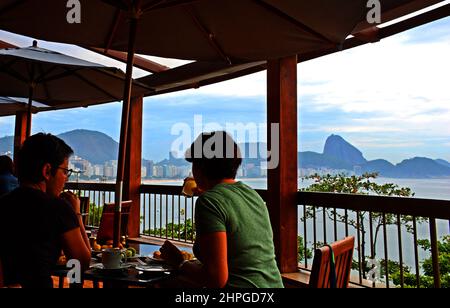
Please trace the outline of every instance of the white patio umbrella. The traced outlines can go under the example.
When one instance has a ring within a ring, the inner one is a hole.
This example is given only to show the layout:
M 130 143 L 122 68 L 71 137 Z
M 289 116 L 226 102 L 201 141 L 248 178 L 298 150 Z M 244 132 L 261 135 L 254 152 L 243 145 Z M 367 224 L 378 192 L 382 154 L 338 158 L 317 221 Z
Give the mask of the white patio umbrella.
M 27 105 L 28 107 L 28 99 L 7 97 L 0 96 L 0 116 L 10 116 L 14 115 L 18 112 L 24 112 L 28 110 Z M 32 104 L 32 110 L 31 108 L 32 113 L 36 113 L 40 111 L 46 110 L 52 107 L 33 101 Z
M 35 100 L 44 103 L 48 107 L 72 107 L 83 106 L 121 100 L 122 94 L 122 88 L 126 75 L 120 70 L 114 67 L 108 67 L 38 47 L 35 41 L 33 46 L 25 48 L 16 48 L 0 49 L 0 95 L 9 97 L 28 98 L 28 110 L 29 114 L 27 126 L 27 135 L 31 133 L 31 114 L 33 107 L 32 101 Z M 140 96 L 151 91 L 148 87 L 137 84 L 134 88 L 133 96 Z M 8 107 L 23 108 L 17 103 Z

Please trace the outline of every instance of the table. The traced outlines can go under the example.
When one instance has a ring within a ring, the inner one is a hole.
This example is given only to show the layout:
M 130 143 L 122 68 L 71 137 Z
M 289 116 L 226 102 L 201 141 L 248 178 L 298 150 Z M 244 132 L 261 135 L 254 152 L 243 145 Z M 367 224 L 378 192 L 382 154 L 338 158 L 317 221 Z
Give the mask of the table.
M 146 273 L 141 272 L 133 268 L 129 268 L 122 271 L 118 271 L 117 273 L 111 273 L 95 270 L 97 269 L 91 269 L 87 270 L 84 274 L 84 280 L 90 280 L 94 281 L 94 286 L 96 282 L 103 281 L 103 288 L 126 288 L 130 286 L 147 287 L 154 287 L 155 283 L 160 282 L 174 275 L 168 272 Z
M 83 280 L 90 280 L 94 281 L 94 286 L 100 281 L 102 281 L 104 288 L 125 288 L 130 286 L 147 287 L 154 287 L 156 283 L 161 282 L 166 279 L 175 275 L 175 272 L 143 272 L 139 271 L 134 268 L 130 268 L 121 270 L 116 270 L 109 272 L 91 268 L 84 273 Z M 142 256 L 144 258 L 148 256 L 152 256 L 154 251 L 158 251 L 161 246 L 157 245 L 134 243 L 130 243 L 129 246 L 135 248 L 138 255 Z M 132 264 L 136 262 L 128 262 Z
M 125 288 L 130 286 L 147 287 L 154 287 L 156 283 L 163 282 L 169 277 L 173 277 L 177 274 L 174 272 L 148 272 L 144 273 L 133 268 L 123 269 L 123 271 L 112 271 L 110 272 L 91 268 L 83 273 L 83 280 L 94 281 L 94 287 L 98 287 L 98 282 L 103 282 L 104 288 Z M 142 256 L 143 259 L 148 256 L 152 256 L 154 251 L 157 251 L 162 246 L 158 245 L 135 243 L 130 243 L 129 246 L 135 248 L 138 255 Z M 59 277 L 59 288 L 63 287 L 64 280 L 69 270 L 63 267 L 53 270 L 53 276 Z M 99 263 L 100 260 L 93 258 L 91 264 L 92 265 Z M 182 250 L 192 252 L 192 248 L 183 247 Z M 80 287 L 76 285 L 71 285 L 71 287 Z M 139 263 L 131 262 L 136 265 Z

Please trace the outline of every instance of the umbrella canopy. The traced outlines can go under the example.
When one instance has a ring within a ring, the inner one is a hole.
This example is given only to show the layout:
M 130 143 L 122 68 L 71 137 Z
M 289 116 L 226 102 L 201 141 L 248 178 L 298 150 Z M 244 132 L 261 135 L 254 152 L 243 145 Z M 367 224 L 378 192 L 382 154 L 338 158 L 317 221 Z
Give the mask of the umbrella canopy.
M 123 93 L 124 73 L 119 69 L 90 62 L 38 47 L 33 46 L 26 48 L 16 48 L 0 49 L 0 95 L 12 97 L 29 97 L 30 86 L 33 86 L 32 98 L 49 106 L 63 105 L 68 106 L 86 106 L 101 103 L 121 100 Z M 134 88 L 133 96 L 143 95 L 149 92 L 149 88 L 136 84 Z
M 0 97 L 0 116 L 9 116 L 14 115 L 18 112 L 23 111 L 21 112 L 26 112 L 28 109 L 27 104 L 28 106 L 28 100 L 23 98 Z M 50 109 L 50 107 L 46 105 L 33 101 L 31 110 L 33 114 L 34 113 Z
M 243 0 L 236 1 L 224 0 L 168 0 L 164 1 L 140 0 L 140 9 L 135 48 L 136 53 L 173 58 L 209 61 L 223 61 L 235 63 L 246 61 L 256 61 L 276 58 L 337 46 L 357 27 L 365 22 L 368 10 L 367 1 L 357 0 Z M 43 0 L 2 0 L 0 7 L 0 24 L 1 29 L 37 38 L 60 42 L 65 42 L 90 47 L 97 47 L 122 51 L 127 51 L 129 34 L 127 19 L 129 8 L 126 4 L 134 1 L 110 0 L 103 1 L 99 0 L 82 1 L 80 8 L 80 23 L 69 23 L 67 17 L 77 13 L 77 8 L 70 9 L 66 7 L 66 1 Z M 410 0 L 380 0 L 382 12 L 416 1 Z M 43 21 L 41 16 L 51 16 L 51 19 Z
M 348 36 L 356 30 L 360 31 L 375 26 L 366 22 L 366 17 L 369 10 L 367 1 L 357 0 L 184 0 L 94 0 L 79 2 L 71 8 L 67 8 L 67 1 L 41 0 L 2 0 L 0 7 L 0 29 L 42 39 L 110 50 L 127 51 L 128 55 L 127 67 L 127 80 L 124 93 L 116 191 L 116 205 L 119 214 L 122 194 L 122 187 L 129 114 L 131 75 L 135 52 L 155 56 L 193 60 L 225 62 L 229 64 L 237 64 L 272 59 L 335 48 L 339 48 Z M 401 13 L 391 14 L 389 18 L 406 14 L 440 1 L 432 0 L 380 0 L 382 13 L 396 10 Z M 114 241 L 118 245 L 118 227 L 121 221 L 115 221 L 116 227 Z M 42 16 L 51 16 L 44 22 Z

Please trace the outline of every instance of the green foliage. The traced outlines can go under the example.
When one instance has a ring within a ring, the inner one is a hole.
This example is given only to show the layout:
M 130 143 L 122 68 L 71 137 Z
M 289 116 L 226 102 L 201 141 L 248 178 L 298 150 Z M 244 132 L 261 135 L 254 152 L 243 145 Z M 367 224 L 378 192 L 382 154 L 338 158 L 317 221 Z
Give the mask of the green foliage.
M 439 254 L 438 258 L 440 273 L 441 283 L 441 287 L 446 288 L 450 288 L 450 235 L 445 236 L 439 241 L 437 243 Z M 423 274 L 419 276 L 420 283 L 420 287 L 425 288 L 433 288 L 434 286 L 433 271 L 432 260 L 431 256 L 422 262 L 422 268 Z M 431 244 L 429 240 L 419 240 L 418 244 L 423 250 L 431 252 Z M 417 283 L 415 275 L 413 275 L 415 279 L 411 280 L 405 278 L 405 283 L 410 287 L 417 287 Z
M 192 219 L 187 219 L 185 223 L 176 224 L 172 223 L 167 224 L 165 228 L 159 228 L 144 230 L 143 234 L 153 236 L 163 237 L 176 239 L 182 240 L 195 241 L 195 226 L 192 221 Z
M 302 237 L 301 236 L 297 236 L 297 240 L 298 256 L 298 261 L 299 263 L 305 260 L 305 250 L 304 241 Z M 306 249 L 306 258 L 310 259 L 313 256 L 312 251 L 311 249 Z
M 378 173 L 366 173 L 359 176 L 348 176 L 344 174 L 332 175 L 328 174 L 323 176 L 316 174 L 302 178 L 305 180 L 314 180 L 313 184 L 306 188 L 302 189 L 302 191 L 331 192 L 338 193 L 361 194 L 370 194 L 388 196 L 398 196 L 409 197 L 414 195 L 410 188 L 402 187 L 392 183 L 378 184 L 372 181 L 374 179 L 378 176 Z
M 332 175 L 328 174 L 323 176 L 316 174 L 303 178 L 303 180 L 313 180 L 314 183 L 300 191 L 343 193 L 352 194 L 375 195 L 387 196 L 410 197 L 415 195 L 410 188 L 404 187 L 400 187 L 396 184 L 390 183 L 379 184 L 373 181 L 377 178 L 378 173 L 367 173 L 357 176 L 349 176 L 342 174 Z M 358 212 L 353 218 L 349 215 L 342 215 L 340 212 L 333 209 L 325 209 L 306 206 L 306 214 L 302 221 L 315 218 L 319 212 L 324 211 L 329 219 L 352 226 L 356 230 L 361 233 L 361 244 L 359 248 L 362 261 L 367 259 L 365 249 L 365 240 L 367 231 L 367 225 L 370 221 L 375 229 L 374 235 L 373 252 L 372 258 L 376 257 L 376 245 L 377 239 L 382 227 L 389 225 L 398 225 L 397 216 L 391 214 L 373 213 L 369 216 L 366 212 L 362 211 Z M 410 233 L 412 230 L 412 224 L 413 218 L 408 216 L 400 216 L 400 222 Z M 363 276 L 365 277 L 367 266 L 366 262 L 363 262 Z M 354 261 L 352 267 L 357 270 L 360 267 L 357 261 Z M 419 223 L 424 219 L 417 219 Z M 395 268 L 394 264 L 391 265 Z
M 89 212 L 88 219 L 87 221 L 89 225 L 96 226 L 98 227 L 100 223 L 101 215 L 102 217 L 103 207 L 102 207 L 97 206 L 95 203 L 90 203 L 89 206 Z

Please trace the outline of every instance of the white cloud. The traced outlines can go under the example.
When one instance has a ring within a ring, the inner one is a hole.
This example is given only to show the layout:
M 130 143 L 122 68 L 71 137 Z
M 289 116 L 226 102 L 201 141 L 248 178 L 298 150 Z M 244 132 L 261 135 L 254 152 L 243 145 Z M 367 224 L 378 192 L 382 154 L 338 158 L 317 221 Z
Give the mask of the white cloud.
M 405 148 L 422 146 L 425 144 L 422 142 L 387 142 L 383 140 L 384 141 L 378 142 L 373 142 L 357 141 L 357 143 L 358 147 L 373 148 Z

